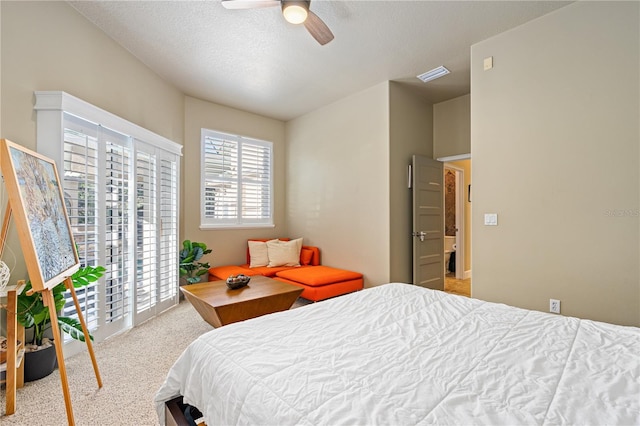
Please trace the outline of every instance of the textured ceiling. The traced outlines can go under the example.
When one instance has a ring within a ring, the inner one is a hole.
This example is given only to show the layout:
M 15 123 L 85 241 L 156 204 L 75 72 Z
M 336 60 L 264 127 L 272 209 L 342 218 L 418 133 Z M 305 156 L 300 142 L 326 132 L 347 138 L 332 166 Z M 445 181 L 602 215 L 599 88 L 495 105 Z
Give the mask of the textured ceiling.
M 226 10 L 219 0 L 201 1 L 177 1 L 70 1 L 71 6 L 165 79 L 191 96 L 282 120 L 292 119 L 342 98 L 387 80 L 403 82 L 435 104 L 470 92 L 470 46 L 570 3 L 554 1 L 393 1 L 313 0 L 310 9 L 321 17 L 335 35 L 335 40 L 322 47 L 302 27 L 286 23 L 278 7 L 249 10 Z M 443 64 L 451 70 L 451 74 L 426 84 L 419 81 L 415 76 Z

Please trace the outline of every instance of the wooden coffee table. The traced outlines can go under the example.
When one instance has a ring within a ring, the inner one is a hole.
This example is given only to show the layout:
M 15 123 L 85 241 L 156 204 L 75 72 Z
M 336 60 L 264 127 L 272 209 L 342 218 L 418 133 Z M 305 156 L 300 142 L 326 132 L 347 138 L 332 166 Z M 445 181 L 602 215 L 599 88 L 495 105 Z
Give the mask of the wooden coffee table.
M 225 281 L 217 281 L 188 285 L 180 287 L 185 297 L 194 307 L 205 321 L 214 327 L 218 327 L 275 312 L 288 310 L 302 292 L 304 288 L 262 276 L 252 276 L 248 285 L 236 290 L 232 290 L 227 287 Z

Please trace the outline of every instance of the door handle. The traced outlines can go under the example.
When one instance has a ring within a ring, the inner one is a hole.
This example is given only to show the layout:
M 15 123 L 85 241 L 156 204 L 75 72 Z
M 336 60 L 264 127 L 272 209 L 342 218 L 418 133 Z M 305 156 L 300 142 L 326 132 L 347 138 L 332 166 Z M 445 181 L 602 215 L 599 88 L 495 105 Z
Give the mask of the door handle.
M 420 239 L 420 241 L 424 241 L 426 236 L 426 232 L 422 231 L 418 231 L 420 232 L 414 232 L 413 231 L 412 236 L 421 238 Z

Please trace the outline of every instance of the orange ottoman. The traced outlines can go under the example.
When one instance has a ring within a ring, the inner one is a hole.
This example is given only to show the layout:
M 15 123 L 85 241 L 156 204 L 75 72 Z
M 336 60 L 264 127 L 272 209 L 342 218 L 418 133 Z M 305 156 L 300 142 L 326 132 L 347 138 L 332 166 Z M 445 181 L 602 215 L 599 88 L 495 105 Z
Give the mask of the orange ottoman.
M 309 266 L 307 267 L 290 269 L 285 271 L 281 271 L 277 273 L 275 279 L 285 282 L 303 287 L 303 293 L 299 296 L 312 301 L 317 301 L 363 289 L 363 275 L 360 273 L 324 266 Z
M 244 268 L 240 266 L 228 265 L 230 266 L 225 266 L 213 267 L 209 269 L 209 273 L 211 278 L 219 280 L 226 280 L 229 276 L 243 274 L 248 276 L 259 275 L 259 272 L 255 272 L 248 268 Z

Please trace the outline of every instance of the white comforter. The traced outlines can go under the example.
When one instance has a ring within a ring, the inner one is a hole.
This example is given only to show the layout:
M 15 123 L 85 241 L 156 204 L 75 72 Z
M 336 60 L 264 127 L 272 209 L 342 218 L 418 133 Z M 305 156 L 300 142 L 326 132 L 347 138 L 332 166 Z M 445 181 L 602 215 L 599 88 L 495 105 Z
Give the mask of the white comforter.
M 160 422 L 164 424 L 163 402 L 181 394 L 186 402 L 200 408 L 208 425 L 288 425 L 326 425 L 503 424 L 640 425 L 640 328 L 625 327 L 526 310 L 447 294 L 407 284 L 388 284 L 311 305 L 226 326 L 207 333 L 191 344 L 173 366 L 155 399 Z

